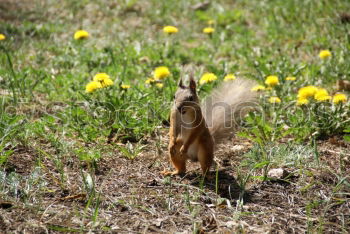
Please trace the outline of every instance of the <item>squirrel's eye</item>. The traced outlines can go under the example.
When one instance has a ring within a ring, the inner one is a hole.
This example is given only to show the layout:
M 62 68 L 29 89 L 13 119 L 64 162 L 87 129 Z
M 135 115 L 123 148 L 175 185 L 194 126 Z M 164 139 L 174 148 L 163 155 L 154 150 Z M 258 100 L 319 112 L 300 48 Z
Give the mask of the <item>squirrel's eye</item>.
M 188 101 L 193 101 L 193 97 L 192 96 L 188 98 Z

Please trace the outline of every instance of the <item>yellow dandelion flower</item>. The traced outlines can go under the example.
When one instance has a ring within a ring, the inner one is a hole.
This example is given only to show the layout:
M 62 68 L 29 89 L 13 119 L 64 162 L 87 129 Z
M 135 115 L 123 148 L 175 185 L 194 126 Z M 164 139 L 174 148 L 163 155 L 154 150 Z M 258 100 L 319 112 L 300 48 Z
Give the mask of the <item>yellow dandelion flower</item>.
M 163 79 L 167 77 L 171 74 L 168 68 L 164 66 L 159 66 L 161 67 L 157 67 L 154 71 L 154 79 L 157 80 Z
M 265 84 L 269 86 L 269 87 L 273 87 L 279 84 L 279 80 L 277 76 L 271 75 L 267 77 L 265 81 Z
M 104 73 L 98 73 L 93 77 L 93 81 L 97 81 L 101 82 L 107 79 L 110 79 L 110 76 L 108 74 Z
M 86 92 L 89 93 L 90 93 L 96 90 L 97 89 L 102 88 L 102 86 L 100 82 L 94 81 L 89 82 L 86 86 Z
M 214 20 L 208 20 L 207 23 L 209 25 L 213 25 L 215 23 Z
M 250 90 L 255 92 L 260 91 L 264 91 L 266 89 L 265 86 L 261 85 L 257 85 L 255 86 Z
M 111 86 L 114 84 L 113 80 L 109 79 L 106 79 L 101 82 L 102 86 L 102 87 L 106 87 Z
M 270 103 L 281 103 L 281 99 L 277 97 L 270 97 L 269 100 Z
M 310 101 L 306 98 L 298 98 L 297 101 L 296 105 L 300 106 L 301 105 L 307 105 L 309 102 Z
M 163 28 L 163 32 L 167 34 L 174 34 L 178 33 L 178 28 L 177 28 L 173 26 L 166 26 Z
M 201 85 L 206 83 L 210 83 L 216 80 L 217 80 L 217 76 L 215 74 L 211 73 L 204 73 L 199 82 L 200 85 L 201 83 Z
M 228 74 L 224 77 L 224 81 L 226 81 L 235 80 L 236 78 L 234 74 Z
M 319 56 L 321 59 L 325 59 L 331 56 L 331 52 L 328 50 L 321 50 L 319 54 Z
M 326 89 L 320 88 L 322 89 L 318 89 L 314 96 L 314 99 L 321 102 L 322 101 L 326 101 L 331 99 L 331 96 L 329 96 L 328 91 Z
M 126 84 L 122 84 L 120 87 L 125 90 L 129 89 L 131 86 Z
M 155 79 L 153 78 L 148 78 L 145 82 L 146 84 L 150 84 L 155 82 Z
M 211 27 L 207 27 L 203 29 L 203 33 L 208 34 L 212 34 L 215 30 L 215 29 Z
M 286 80 L 289 81 L 295 81 L 296 79 L 296 77 L 286 77 Z
M 297 97 L 300 98 L 306 98 L 313 97 L 316 93 L 318 89 L 317 87 L 313 86 L 307 86 L 303 87 L 298 90 L 298 94 Z
M 347 97 L 346 95 L 341 93 L 338 93 L 334 95 L 332 100 L 334 104 L 345 103 L 347 101 Z
M 110 86 L 114 84 L 113 80 L 111 80 L 109 75 L 105 73 L 99 73 L 94 76 L 93 81 L 100 82 L 102 86 L 102 87 L 106 87 Z
M 156 83 L 156 87 L 159 88 L 163 88 L 164 84 L 162 83 Z
M 7 37 L 3 34 L 0 34 L 0 41 L 3 40 L 7 39 L 5 38 Z
M 85 39 L 89 37 L 89 33 L 87 31 L 83 30 L 80 30 L 76 31 L 74 35 L 74 39 L 77 40 Z

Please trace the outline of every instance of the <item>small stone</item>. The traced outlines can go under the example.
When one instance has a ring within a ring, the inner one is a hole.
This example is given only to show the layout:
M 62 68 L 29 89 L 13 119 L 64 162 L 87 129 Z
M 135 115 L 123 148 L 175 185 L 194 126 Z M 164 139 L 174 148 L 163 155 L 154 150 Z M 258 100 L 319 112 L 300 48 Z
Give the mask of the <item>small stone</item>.
M 229 228 L 233 228 L 233 227 L 237 226 L 237 222 L 233 221 L 229 221 L 225 223 L 225 226 Z
M 284 179 L 288 174 L 288 172 L 282 168 L 277 168 L 269 170 L 268 175 L 268 177 L 275 179 Z
M 232 150 L 235 151 L 240 151 L 244 150 L 245 147 L 241 145 L 236 145 L 232 147 Z

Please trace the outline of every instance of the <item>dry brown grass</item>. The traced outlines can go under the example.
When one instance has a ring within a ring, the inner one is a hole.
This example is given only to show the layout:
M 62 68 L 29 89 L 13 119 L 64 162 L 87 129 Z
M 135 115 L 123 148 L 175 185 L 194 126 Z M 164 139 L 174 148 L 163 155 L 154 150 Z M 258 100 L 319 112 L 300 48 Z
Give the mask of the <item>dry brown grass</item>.
M 349 160 L 343 157 L 339 152 L 350 149 L 349 144 L 334 145 L 331 140 L 321 142 L 320 148 L 322 168 L 301 171 L 297 168 L 288 168 L 294 174 L 287 182 L 279 181 L 262 182 L 255 179 L 247 188 L 242 208 L 237 205 L 240 189 L 236 180 L 237 172 L 233 170 L 242 161 L 242 155 L 249 147 L 250 143 L 234 138 L 234 144 L 227 142 L 219 147 L 215 160 L 219 166 L 217 188 L 215 182 L 215 177 L 202 183 L 197 163 L 191 164 L 189 171 L 184 177 L 163 178 L 159 172 L 170 164 L 163 153 L 158 157 L 154 147 L 148 146 L 147 153 L 143 153 L 134 160 L 125 159 L 114 147 L 110 147 L 111 156 L 102 159 L 94 176 L 96 193 L 100 195 L 97 221 L 93 222 L 90 217 L 93 212 L 93 205 L 87 208 L 88 196 L 83 186 L 81 170 L 88 171 L 85 165 L 75 159 L 67 159 L 64 168 L 67 181 L 60 185 L 58 172 L 50 159 L 43 157 L 41 163 L 46 166 L 41 171 L 41 179 L 49 183 L 27 196 L 23 192 L 26 184 L 20 184 L 17 188 L 17 199 L 1 201 L 0 213 L 1 229 L 7 232 L 45 232 L 49 230 L 79 230 L 83 231 L 92 230 L 123 232 L 172 232 L 198 230 L 202 232 L 221 232 L 244 231 L 250 233 L 277 231 L 301 233 L 309 230 L 317 230 L 318 225 L 322 225 L 322 231 L 345 232 L 344 227 L 349 227 L 349 190 L 334 191 L 339 179 L 332 172 L 342 167 L 344 176 L 349 174 Z M 37 153 L 30 149 L 19 148 L 6 166 L 7 172 L 14 171 L 22 176 L 28 176 L 36 165 Z M 233 145 L 243 145 L 245 150 L 234 150 Z M 316 204 L 317 199 L 329 201 Z M 312 209 L 307 208 L 312 206 L 309 201 L 314 201 Z M 165 143 L 162 150 L 166 152 Z

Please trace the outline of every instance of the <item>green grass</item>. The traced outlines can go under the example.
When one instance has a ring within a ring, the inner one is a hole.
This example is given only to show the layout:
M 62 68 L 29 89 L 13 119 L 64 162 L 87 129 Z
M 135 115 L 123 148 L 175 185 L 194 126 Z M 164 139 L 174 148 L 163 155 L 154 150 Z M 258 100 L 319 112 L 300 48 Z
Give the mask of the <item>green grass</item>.
M 239 185 L 238 197 L 233 199 L 239 209 L 227 208 L 225 222 L 236 216 L 243 221 L 244 196 L 251 187 L 268 180 L 266 174 L 270 168 L 285 167 L 299 176 L 297 181 L 288 181 L 300 189 L 307 218 L 304 229 L 310 232 L 327 230 L 332 222 L 339 224 L 338 230 L 347 230 L 350 223 L 324 219 L 330 206 L 337 205 L 329 200 L 348 202 L 349 179 L 346 173 L 330 163 L 323 152 L 324 140 L 333 137 L 348 139 L 350 113 L 349 102 L 337 106 L 329 102 L 313 102 L 306 106 L 295 106 L 298 88 L 309 85 L 324 87 L 332 95 L 337 92 L 334 86 L 338 80 L 350 80 L 350 24 L 341 20 L 341 15 L 350 10 L 350 2 L 337 0 L 329 1 L 242 1 L 214 1 L 207 10 L 194 10 L 193 6 L 201 1 L 139 1 L 135 0 L 107 1 L 65 1 L 36 1 L 32 4 L 18 5 L 9 1 L 0 10 L 0 31 L 7 39 L 0 42 L 0 162 L 1 195 L 7 200 L 37 209 L 41 215 L 47 205 L 44 201 L 48 194 L 88 193 L 89 200 L 83 206 L 71 205 L 70 215 L 80 220 L 90 219 L 93 224 L 83 221 L 79 224 L 47 222 L 47 229 L 58 231 L 109 230 L 112 226 L 105 216 L 108 209 L 116 204 L 112 195 L 106 195 L 100 185 L 107 185 L 102 176 L 111 176 L 117 170 L 123 171 L 123 180 L 132 181 L 125 167 L 151 172 L 152 177 L 168 163 L 165 158 L 167 138 L 166 131 L 170 107 L 179 77 L 187 79 L 192 73 L 197 81 L 206 72 L 213 72 L 219 78 L 215 82 L 198 87 L 200 98 L 205 96 L 230 73 L 253 80 L 262 85 L 268 75 L 278 75 L 280 83 L 276 88 L 261 93 L 259 110 L 245 118 L 239 136 L 249 140 L 254 146 L 232 166 Z M 185 193 L 179 194 L 162 178 L 163 186 L 172 188 L 162 190 L 163 206 L 173 206 L 172 199 L 179 199 L 179 205 L 186 216 L 192 216 L 190 225 L 175 223 L 181 228 L 198 232 L 206 226 L 199 220 L 203 217 L 202 194 L 212 198 L 212 193 L 186 187 Z M 338 179 L 327 187 L 332 193 L 323 201 L 313 200 L 311 190 L 319 183 L 315 171 L 323 173 L 326 169 Z M 112 86 L 100 89 L 92 93 L 85 93 L 85 86 L 100 72 L 106 72 L 114 82 Z M 162 88 L 144 83 L 157 66 L 167 66 L 172 74 L 162 81 Z M 135 198 L 131 191 L 124 191 L 120 198 L 126 200 L 127 209 L 136 210 L 144 205 Z M 348 142 L 343 148 L 335 150 L 338 164 L 346 168 L 349 151 Z M 77 41 L 72 38 L 77 29 L 87 30 L 91 36 L 85 40 Z M 179 34 L 165 35 L 161 29 L 168 24 L 179 28 Z M 213 20 L 215 31 L 211 36 L 202 33 L 202 29 L 208 26 L 208 20 Z M 214 191 L 220 197 L 220 173 L 216 171 Z M 332 57 L 322 60 L 317 56 L 322 49 L 331 50 Z M 278 96 L 282 101 L 278 104 L 272 104 L 267 101 L 270 96 Z M 154 207 L 145 206 L 145 210 L 154 215 Z M 296 81 L 285 81 L 286 76 L 296 76 Z M 236 230 L 244 231 L 248 227 L 238 225 Z M 121 89 L 122 84 L 129 84 L 131 89 Z M 108 160 L 120 160 L 114 165 Z M 254 210 L 251 217 L 261 212 Z M 94 182 L 92 187 L 87 178 Z

